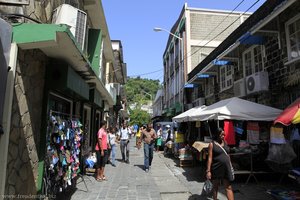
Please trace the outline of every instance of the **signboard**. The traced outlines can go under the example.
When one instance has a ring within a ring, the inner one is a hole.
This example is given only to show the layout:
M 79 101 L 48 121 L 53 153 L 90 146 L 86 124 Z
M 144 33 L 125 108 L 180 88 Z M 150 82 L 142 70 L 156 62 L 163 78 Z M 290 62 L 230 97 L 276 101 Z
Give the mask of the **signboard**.
M 27 4 L 28 5 L 29 4 L 29 0 L 0 0 L 0 3 L 15 4 L 23 4 L 21 5 Z

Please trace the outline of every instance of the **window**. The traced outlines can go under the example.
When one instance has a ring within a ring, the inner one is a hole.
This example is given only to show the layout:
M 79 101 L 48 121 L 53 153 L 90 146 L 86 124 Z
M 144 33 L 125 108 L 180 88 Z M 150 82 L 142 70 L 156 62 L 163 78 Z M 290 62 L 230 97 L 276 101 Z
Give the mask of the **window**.
M 254 73 L 258 72 L 263 71 L 263 55 L 264 49 L 262 45 L 255 45 L 246 50 L 243 54 L 243 58 L 244 70 L 245 76 L 248 76 Z
M 170 74 L 173 74 L 174 72 L 174 49 L 173 47 L 170 51 L 169 58 L 169 68 L 170 66 L 169 70 L 170 68 Z
M 300 15 L 297 15 L 297 16 L 293 18 L 286 23 L 286 35 L 287 43 L 288 59 L 289 61 L 298 60 L 300 57 Z
M 233 82 L 233 72 L 234 70 L 232 65 L 223 65 L 225 66 L 221 66 L 220 71 L 220 90 L 222 91 L 230 88 L 231 86 L 232 88 Z
M 205 94 L 206 98 L 208 96 L 210 96 L 214 94 L 214 78 L 209 78 L 206 80 Z

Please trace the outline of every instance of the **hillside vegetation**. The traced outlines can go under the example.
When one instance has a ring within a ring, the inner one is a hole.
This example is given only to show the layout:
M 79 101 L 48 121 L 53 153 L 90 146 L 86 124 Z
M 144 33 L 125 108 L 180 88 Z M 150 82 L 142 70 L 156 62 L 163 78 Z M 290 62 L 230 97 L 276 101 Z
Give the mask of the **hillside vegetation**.
M 143 79 L 139 77 L 135 78 L 128 78 L 127 82 L 125 86 L 126 87 L 127 101 L 129 105 L 135 103 L 142 105 L 147 101 L 151 100 L 154 100 L 157 90 L 161 87 L 160 86 L 159 80 Z
M 125 86 L 126 90 L 127 101 L 129 106 L 128 108 L 130 113 L 130 125 L 137 124 L 140 126 L 144 124 L 146 124 L 151 121 L 151 116 L 146 111 L 141 109 L 141 107 L 149 102 L 154 100 L 157 90 L 161 88 L 159 81 L 160 80 L 143 79 L 139 77 L 135 78 L 128 78 L 127 82 Z M 133 111 L 130 107 L 130 105 L 135 105 Z

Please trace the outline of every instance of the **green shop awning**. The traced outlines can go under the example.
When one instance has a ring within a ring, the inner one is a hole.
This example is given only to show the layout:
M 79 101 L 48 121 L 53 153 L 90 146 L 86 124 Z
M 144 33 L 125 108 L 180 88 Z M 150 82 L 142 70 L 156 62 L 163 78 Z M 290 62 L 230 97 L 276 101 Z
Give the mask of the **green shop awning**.
M 107 101 L 109 105 L 113 106 L 113 100 L 111 96 L 106 89 L 105 86 L 93 70 L 90 63 L 75 40 L 74 36 L 72 34 L 69 29 L 66 25 L 48 24 L 19 23 L 17 24 L 13 24 L 13 34 L 12 41 L 16 43 L 22 49 L 39 49 L 44 52 L 47 56 L 55 58 L 59 58 L 64 60 L 68 62 L 76 72 L 80 72 L 80 73 L 86 80 L 86 82 L 95 84 L 98 91 L 100 91 L 102 97 Z

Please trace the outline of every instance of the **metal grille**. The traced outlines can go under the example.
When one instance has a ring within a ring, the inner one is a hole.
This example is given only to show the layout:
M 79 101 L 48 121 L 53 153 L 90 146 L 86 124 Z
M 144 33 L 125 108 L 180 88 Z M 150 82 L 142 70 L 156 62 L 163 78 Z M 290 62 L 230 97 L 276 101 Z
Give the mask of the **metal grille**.
M 84 46 L 86 24 L 86 14 L 83 12 L 79 10 L 78 9 L 77 18 L 75 34 L 75 37 L 76 41 L 80 46 L 82 49 Z

